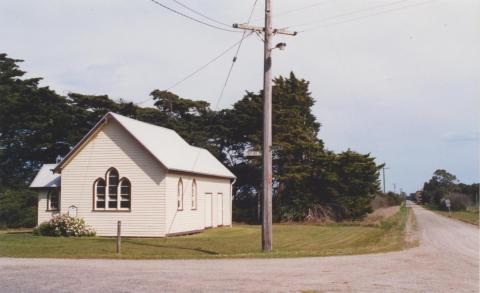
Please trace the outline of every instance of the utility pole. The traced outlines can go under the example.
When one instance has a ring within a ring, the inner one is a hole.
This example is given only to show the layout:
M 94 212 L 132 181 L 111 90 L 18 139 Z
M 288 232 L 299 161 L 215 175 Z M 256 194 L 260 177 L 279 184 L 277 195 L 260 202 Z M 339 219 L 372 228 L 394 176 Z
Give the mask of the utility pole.
M 391 169 L 384 166 L 382 169 L 383 173 L 383 191 L 384 195 L 386 192 L 386 188 L 385 185 L 386 187 L 385 178 L 385 170 Z
M 271 0 L 265 0 L 265 27 L 259 27 L 246 24 L 234 24 L 233 27 L 235 28 L 264 33 L 264 80 L 263 123 L 263 210 L 262 233 L 262 250 L 267 252 L 272 250 L 272 182 L 273 178 L 272 169 L 272 50 L 277 48 L 283 50 L 287 44 L 281 42 L 272 48 L 272 36 L 275 34 L 281 34 L 294 36 L 298 33 L 289 31 L 282 29 L 276 29 L 272 28 L 272 13 Z

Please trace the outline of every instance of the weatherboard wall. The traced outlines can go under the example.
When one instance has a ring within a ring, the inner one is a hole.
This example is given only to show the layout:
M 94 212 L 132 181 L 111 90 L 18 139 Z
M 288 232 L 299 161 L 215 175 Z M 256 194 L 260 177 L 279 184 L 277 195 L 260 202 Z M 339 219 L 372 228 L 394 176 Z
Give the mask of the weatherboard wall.
M 149 236 L 156 237 L 165 235 L 165 170 L 150 154 L 115 121 L 111 121 L 100 129 L 64 167 L 61 173 L 61 213 L 66 213 L 70 206 L 77 206 L 77 216 L 85 219 L 86 223 L 94 228 L 99 236 L 111 236 L 116 235 L 118 220 L 122 221 L 122 236 Z M 94 181 L 98 178 L 104 178 L 107 171 L 111 166 L 118 170 L 120 178 L 125 177 L 131 181 L 131 211 L 94 211 L 93 190 Z
M 48 210 L 48 201 L 47 203 L 48 190 L 44 189 L 38 192 L 38 202 L 37 209 L 38 207 L 37 222 L 39 224 L 48 221 L 52 218 L 51 217 L 59 213 L 58 211 L 54 211 Z
M 230 226 L 232 222 L 231 184 L 230 179 L 212 177 L 200 175 L 169 172 L 166 177 L 166 190 L 167 196 L 166 205 L 167 209 L 166 214 L 166 234 L 174 234 L 202 230 L 209 227 L 224 226 Z M 178 210 L 177 206 L 178 183 L 181 177 L 183 185 L 183 208 Z M 192 208 L 192 184 L 194 178 L 196 180 L 197 188 L 197 205 L 196 209 Z M 210 216 L 214 217 L 216 215 L 218 220 L 211 226 L 209 222 Z

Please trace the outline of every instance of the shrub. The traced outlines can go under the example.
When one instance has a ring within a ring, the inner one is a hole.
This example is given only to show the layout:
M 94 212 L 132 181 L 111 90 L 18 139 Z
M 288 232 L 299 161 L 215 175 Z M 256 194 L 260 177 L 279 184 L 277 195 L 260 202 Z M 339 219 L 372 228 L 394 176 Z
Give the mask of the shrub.
M 51 230 L 49 222 L 43 222 L 33 229 L 33 234 L 36 236 L 42 236 L 40 235 L 47 236 L 52 236 L 51 234 Z
M 37 194 L 32 191 L 24 189 L 4 189 L 0 191 L 0 226 L 10 228 L 31 227 L 35 227 L 37 216 L 37 210 L 36 206 L 37 202 Z
M 402 203 L 402 199 L 397 195 L 392 192 L 387 192 L 389 193 L 380 193 L 375 196 L 372 200 L 370 204 L 373 209 L 376 209 L 384 207 L 395 206 L 399 205 Z
M 34 229 L 34 235 L 51 236 L 63 236 L 70 237 L 95 236 L 95 231 L 91 227 L 86 225 L 84 220 L 80 218 L 69 217 L 66 213 L 62 215 L 56 215 L 48 222 L 41 223 L 39 226 Z
M 451 203 L 451 209 L 454 210 L 467 210 L 467 208 L 473 205 L 473 201 L 472 200 L 468 195 L 456 192 L 452 192 L 447 195 L 441 200 L 442 204 L 441 203 L 441 208 L 446 210 L 447 208 L 445 203 L 445 199 L 449 199 Z

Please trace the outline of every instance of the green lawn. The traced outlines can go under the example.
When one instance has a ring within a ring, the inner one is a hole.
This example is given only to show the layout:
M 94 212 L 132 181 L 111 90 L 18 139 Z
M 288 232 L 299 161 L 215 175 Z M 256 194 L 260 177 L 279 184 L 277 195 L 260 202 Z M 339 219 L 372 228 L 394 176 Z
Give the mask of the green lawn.
M 408 212 L 406 208 L 401 208 L 399 212 L 385 221 L 379 227 L 370 227 L 359 225 L 328 225 L 282 224 L 274 225 L 273 232 L 274 237 L 273 241 L 274 251 L 270 253 L 261 253 L 260 248 L 260 227 L 251 225 L 235 225 L 234 227 L 213 229 L 195 235 L 166 238 L 123 238 L 122 243 L 122 253 L 120 257 L 115 254 L 115 239 L 103 237 L 83 238 L 65 238 L 34 236 L 27 232 L 14 232 L 10 231 L 0 232 L 0 256 L 7 257 L 86 258 L 118 258 L 141 259 L 186 258 L 218 258 L 318 256 L 372 253 L 399 250 L 405 247 L 404 233 L 406 220 Z
M 479 226 L 479 212 L 467 211 L 452 211 L 451 213 L 451 217 L 465 222 Z M 447 211 L 443 211 L 433 210 L 436 212 L 445 216 L 450 216 L 448 212 Z

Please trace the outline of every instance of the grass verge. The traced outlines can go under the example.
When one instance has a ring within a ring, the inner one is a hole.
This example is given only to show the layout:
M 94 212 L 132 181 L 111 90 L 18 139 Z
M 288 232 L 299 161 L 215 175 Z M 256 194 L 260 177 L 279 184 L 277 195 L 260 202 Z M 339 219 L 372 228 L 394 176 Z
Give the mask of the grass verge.
M 434 206 L 433 206 L 426 204 L 423 207 L 434 212 L 444 216 L 449 217 L 468 223 L 478 226 L 480 226 L 479 222 L 479 218 L 480 214 L 478 209 L 475 211 L 452 211 L 449 215 L 449 212 L 447 211 L 440 210 Z
M 465 222 L 478 226 L 479 226 L 479 212 L 461 211 L 452 211 L 450 216 L 447 211 L 431 210 L 433 211 L 444 216 L 449 217 Z
M 293 224 L 278 224 L 273 226 L 273 238 L 274 251 L 270 253 L 263 253 L 260 249 L 260 226 L 248 225 L 236 225 L 230 228 L 223 228 L 211 229 L 195 235 L 167 238 L 122 238 L 122 253 L 119 257 L 115 253 L 115 239 L 107 237 L 79 238 L 51 237 L 34 236 L 27 232 L 16 232 L 8 231 L 0 232 L 0 257 L 60 258 L 106 258 L 151 259 L 199 258 L 228 258 L 321 256 L 375 253 L 398 250 L 405 248 L 405 239 L 404 234 L 409 210 L 402 206 L 398 212 L 375 227 L 343 224 L 325 225 Z

